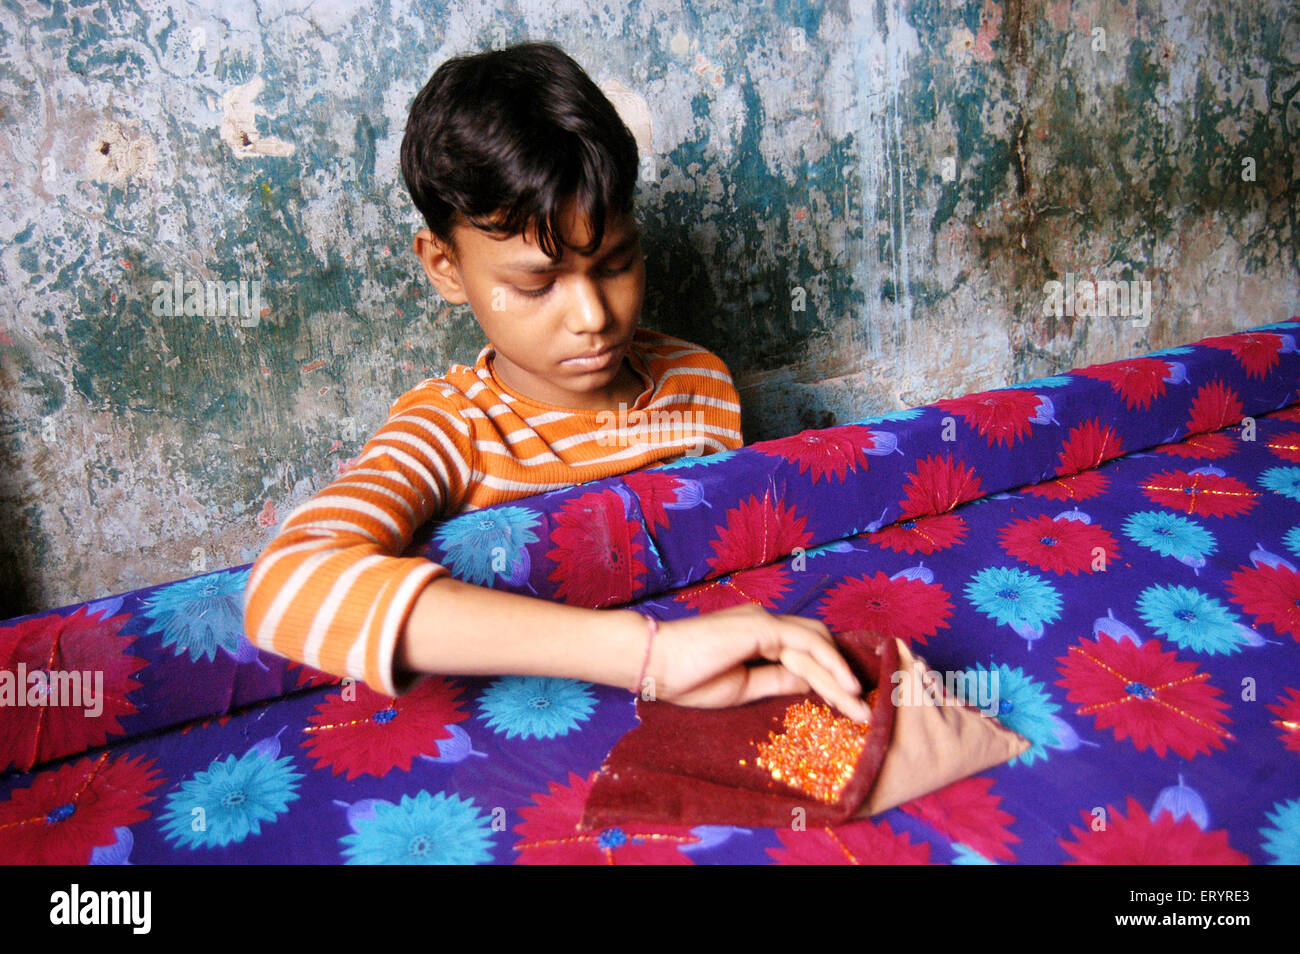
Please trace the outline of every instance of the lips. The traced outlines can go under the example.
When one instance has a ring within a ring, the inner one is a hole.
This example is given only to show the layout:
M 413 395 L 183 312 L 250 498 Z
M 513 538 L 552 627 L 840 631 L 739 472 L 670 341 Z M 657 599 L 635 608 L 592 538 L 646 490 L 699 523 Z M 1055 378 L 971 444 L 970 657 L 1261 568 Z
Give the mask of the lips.
M 586 366 L 599 366 L 608 362 L 620 346 L 616 345 L 611 345 L 599 351 L 591 352 L 565 359 L 562 363 L 566 364 Z

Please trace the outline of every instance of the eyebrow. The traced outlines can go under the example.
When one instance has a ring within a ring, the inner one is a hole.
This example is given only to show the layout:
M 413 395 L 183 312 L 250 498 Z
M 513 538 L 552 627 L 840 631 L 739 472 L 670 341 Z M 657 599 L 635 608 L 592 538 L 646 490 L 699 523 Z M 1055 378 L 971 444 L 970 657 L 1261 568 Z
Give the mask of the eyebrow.
M 544 262 L 524 261 L 506 263 L 498 267 L 509 270 L 531 274 L 545 274 L 559 270 L 559 266 L 549 259 Z M 634 229 L 605 253 L 598 261 L 603 261 L 628 251 L 640 241 L 640 229 Z

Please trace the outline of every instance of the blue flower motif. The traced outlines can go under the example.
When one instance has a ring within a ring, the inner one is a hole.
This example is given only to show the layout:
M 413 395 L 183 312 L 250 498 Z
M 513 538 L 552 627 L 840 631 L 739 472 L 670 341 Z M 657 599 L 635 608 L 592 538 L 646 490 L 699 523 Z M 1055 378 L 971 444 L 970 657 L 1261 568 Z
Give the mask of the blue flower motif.
M 589 718 L 595 704 L 593 692 L 589 683 L 564 678 L 511 676 L 495 679 L 479 698 L 480 713 L 487 718 L 487 725 L 499 733 L 505 732 L 507 738 L 517 737 L 547 739 L 565 735 Z
M 660 464 L 654 470 L 672 470 L 691 467 L 699 467 L 712 466 L 726 461 L 734 457 L 736 452 L 731 450 L 727 450 L 705 455 L 693 456 L 685 455 L 672 461 Z
M 482 815 L 476 808 L 473 800 L 440 792 L 436 796 L 423 789 L 414 796 L 403 795 L 398 805 L 382 800 L 370 800 L 367 813 L 353 820 L 354 832 L 340 838 L 347 864 L 479 864 L 491 861 L 492 830 L 489 816 Z
M 1066 387 L 1074 383 L 1076 379 L 1066 375 L 1051 376 L 1033 379 L 1005 386 L 998 390 L 1019 389 L 1025 389 L 1034 390 L 1042 388 L 1057 388 Z
M 1153 585 L 1142 591 L 1138 598 L 1137 609 L 1140 615 L 1153 630 L 1177 643 L 1180 647 L 1197 652 L 1229 654 L 1239 652 L 1245 640 L 1236 616 L 1217 600 L 1189 587 L 1169 585 Z
M 541 523 L 541 516 L 528 508 L 516 506 L 501 506 L 463 514 L 442 523 L 434 535 L 435 542 L 442 548 L 446 562 L 456 576 L 464 581 L 491 587 L 499 574 L 512 584 L 519 584 L 527 580 L 530 564 L 527 546 L 540 538 L 532 530 Z
M 1216 551 L 1217 543 L 1212 533 L 1184 516 L 1166 511 L 1145 511 L 1132 514 L 1125 522 L 1123 530 L 1133 541 L 1163 556 L 1173 557 L 1189 565 L 1203 566 L 1206 557 Z
M 1283 544 L 1295 555 L 1300 557 L 1300 524 L 1289 530 L 1283 537 Z
M 853 425 L 862 426 L 871 426 L 886 423 L 912 420 L 922 415 L 924 408 L 908 408 L 887 412 L 877 415 L 870 416 L 846 423 Z
M 1300 501 L 1300 467 L 1291 467 L 1276 467 L 1270 468 L 1262 473 L 1259 478 L 1260 484 L 1266 488 L 1282 495 Z
M 162 633 L 162 646 L 173 648 L 176 657 L 188 653 L 193 663 L 204 657 L 212 662 L 219 649 L 239 661 L 249 661 L 256 657 L 256 650 L 244 636 L 243 599 L 250 569 L 245 568 L 202 575 L 163 586 L 142 602 L 142 614 L 150 620 L 148 633 Z
M 1180 355 L 1192 353 L 1195 349 L 1188 346 L 1178 346 L 1150 352 L 1145 356 L 1150 357 L 1156 357 L 1174 355 Z
M 1053 585 L 1034 573 L 1018 568 L 988 567 L 976 573 L 965 589 L 965 595 L 979 610 L 999 624 L 1011 625 L 1015 628 L 1038 629 L 1060 617 L 1061 598 Z
M 951 844 L 956 855 L 950 864 L 957 865 L 995 865 L 995 862 L 964 843 L 955 842 Z
M 1276 827 L 1260 827 L 1259 832 L 1264 838 L 1262 848 L 1275 858 L 1270 864 L 1300 864 L 1300 799 L 1294 799 L 1285 803 L 1279 802 L 1273 804 L 1274 811 L 1266 814 L 1267 819 Z
M 297 791 L 302 775 L 291 768 L 292 757 L 272 758 L 254 746 L 241 759 L 232 754 L 224 760 L 214 759 L 206 770 L 201 770 L 168 797 L 167 807 L 160 819 L 165 837 L 177 845 L 191 848 L 224 846 L 260 833 L 262 821 L 271 822 L 287 810 L 288 803 L 299 798 Z
M 1044 746 L 1054 746 L 1059 742 L 1054 716 L 1061 706 L 1052 702 L 1044 684 L 1027 675 L 1021 667 L 1012 669 L 1003 663 L 987 670 L 980 663 L 966 673 L 975 673 L 978 681 L 980 672 L 988 672 L 996 691 L 998 709 L 995 715 L 1000 723 L 1030 741 L 1032 745 L 1013 759 L 1012 763 L 1032 764 L 1037 758 L 1048 759 L 1048 754 Z

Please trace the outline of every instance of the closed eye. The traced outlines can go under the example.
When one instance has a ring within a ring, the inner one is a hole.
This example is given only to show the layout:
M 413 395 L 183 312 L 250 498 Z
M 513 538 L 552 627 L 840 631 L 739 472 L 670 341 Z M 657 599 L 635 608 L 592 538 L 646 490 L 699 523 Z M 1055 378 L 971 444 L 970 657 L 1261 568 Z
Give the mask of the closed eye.
M 525 297 L 532 298 L 539 298 L 549 293 L 554 286 L 554 282 L 551 282 L 546 285 L 536 289 L 526 289 L 512 286 L 512 289 L 517 293 Z
M 626 260 L 624 263 L 603 269 L 603 273 L 610 276 L 624 274 L 631 270 L 636 264 L 635 256 Z
M 638 262 L 639 254 L 632 254 L 622 262 L 611 266 L 606 266 L 599 271 L 603 277 L 613 277 L 625 274 L 634 269 Z M 554 280 L 537 288 L 524 288 L 514 285 L 510 286 L 515 293 L 527 298 L 539 298 L 548 294 L 554 287 Z

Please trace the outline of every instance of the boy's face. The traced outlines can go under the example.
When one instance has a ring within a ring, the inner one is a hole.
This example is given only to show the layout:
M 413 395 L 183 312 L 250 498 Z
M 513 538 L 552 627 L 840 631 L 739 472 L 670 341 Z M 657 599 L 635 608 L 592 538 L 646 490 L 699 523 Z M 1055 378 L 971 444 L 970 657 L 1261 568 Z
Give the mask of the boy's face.
M 498 377 L 513 390 L 544 403 L 573 408 L 596 409 L 614 408 L 621 401 L 632 405 L 644 385 L 623 360 L 639 320 L 644 291 L 645 269 L 636 223 L 631 215 L 608 221 L 601 246 L 592 256 L 581 256 L 566 246 L 562 260 L 552 261 L 529 236 L 499 237 L 460 223 L 454 231 L 458 255 L 425 229 L 416 236 L 415 249 L 431 281 L 451 304 L 468 303 L 497 354 L 492 364 Z M 589 224 L 571 201 L 562 219 L 566 244 L 581 246 L 591 239 Z

